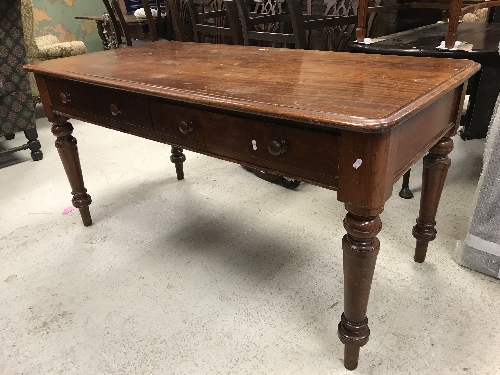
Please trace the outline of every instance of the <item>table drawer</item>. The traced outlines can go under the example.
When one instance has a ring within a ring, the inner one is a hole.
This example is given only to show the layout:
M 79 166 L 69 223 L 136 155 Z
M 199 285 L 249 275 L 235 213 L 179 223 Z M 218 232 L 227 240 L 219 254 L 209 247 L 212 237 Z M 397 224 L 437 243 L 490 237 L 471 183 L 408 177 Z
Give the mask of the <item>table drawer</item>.
M 234 116 L 230 116 L 212 111 L 174 105 L 156 100 L 150 101 L 153 128 L 164 135 L 166 139 L 176 144 L 202 151 L 216 156 L 220 156 L 273 170 L 279 170 L 289 177 L 300 178 L 332 187 L 336 185 L 338 174 L 339 141 L 340 135 L 336 132 L 328 132 L 302 127 L 284 124 L 270 123 Z
M 129 124 L 145 128 L 152 128 L 149 110 L 149 103 L 148 99 L 142 96 L 121 91 L 117 89 L 112 89 L 86 84 L 77 84 L 73 82 L 52 80 L 47 80 L 46 83 L 50 96 L 50 100 L 53 110 L 77 117 L 82 117 L 80 113 L 90 114 L 98 118 L 102 123 L 113 126 L 115 122 Z

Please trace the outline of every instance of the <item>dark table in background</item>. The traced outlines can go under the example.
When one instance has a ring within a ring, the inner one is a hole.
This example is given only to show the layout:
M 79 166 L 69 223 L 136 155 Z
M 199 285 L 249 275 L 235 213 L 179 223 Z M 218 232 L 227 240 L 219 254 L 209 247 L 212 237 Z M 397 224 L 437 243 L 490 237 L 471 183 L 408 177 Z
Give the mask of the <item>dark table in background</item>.
M 468 92 L 470 96 L 468 110 L 462 119 L 461 138 L 466 139 L 482 138 L 486 136 L 495 103 L 500 91 L 500 56 L 499 52 L 500 34 L 500 23 L 469 22 L 471 23 L 461 23 L 458 28 L 459 40 L 473 46 L 471 52 L 460 50 L 440 50 L 436 48 L 443 41 L 449 26 L 445 23 L 435 24 L 382 37 L 384 40 L 370 44 L 352 43 L 349 47 L 351 52 L 360 52 L 374 54 L 382 54 L 463 59 L 469 59 L 480 63 L 483 67 L 469 82 Z

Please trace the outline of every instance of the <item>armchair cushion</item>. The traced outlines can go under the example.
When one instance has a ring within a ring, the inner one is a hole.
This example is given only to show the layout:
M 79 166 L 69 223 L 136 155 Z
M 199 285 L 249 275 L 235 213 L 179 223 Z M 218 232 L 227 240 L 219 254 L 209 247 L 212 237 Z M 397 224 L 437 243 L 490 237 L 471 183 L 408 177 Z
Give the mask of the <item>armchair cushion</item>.
M 27 55 L 27 62 L 31 63 L 36 61 L 52 59 L 77 55 L 86 53 L 86 48 L 84 43 L 80 41 L 64 42 L 61 43 L 55 35 L 47 35 L 35 38 L 34 35 L 34 20 L 32 0 L 20 0 L 21 4 L 22 19 Z M 28 77 L 33 96 L 38 97 L 39 93 L 34 77 L 33 73 L 29 73 Z
M 55 35 L 49 34 L 50 35 L 46 35 L 35 38 L 35 42 L 38 48 L 42 48 L 45 46 L 53 44 L 59 43 L 59 41 L 57 37 Z
M 466 22 L 485 22 L 487 21 L 489 8 L 483 8 L 470 13 L 466 13 L 463 17 L 463 21 Z

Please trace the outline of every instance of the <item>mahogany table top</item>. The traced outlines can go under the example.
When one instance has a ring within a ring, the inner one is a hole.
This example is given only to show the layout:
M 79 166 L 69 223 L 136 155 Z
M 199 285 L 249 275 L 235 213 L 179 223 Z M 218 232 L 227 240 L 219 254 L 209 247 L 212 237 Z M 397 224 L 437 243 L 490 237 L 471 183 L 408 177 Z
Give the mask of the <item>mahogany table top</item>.
M 52 76 L 92 83 L 165 98 L 277 118 L 309 124 L 313 127 L 347 129 L 363 132 L 379 132 L 393 128 L 435 100 L 458 86 L 479 68 L 479 64 L 466 60 L 404 57 L 358 54 L 221 45 L 161 41 L 131 48 L 126 48 L 34 63 L 27 66 L 28 70 Z

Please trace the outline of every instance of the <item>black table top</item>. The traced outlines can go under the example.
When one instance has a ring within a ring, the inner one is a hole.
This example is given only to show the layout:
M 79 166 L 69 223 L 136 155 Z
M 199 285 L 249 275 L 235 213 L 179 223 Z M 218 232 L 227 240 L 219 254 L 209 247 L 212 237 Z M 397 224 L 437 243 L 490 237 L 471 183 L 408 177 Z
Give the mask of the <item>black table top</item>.
M 499 48 L 500 38 L 500 23 L 470 22 L 461 22 L 458 28 L 458 40 L 473 46 L 471 51 L 455 50 L 440 50 L 436 48 L 438 47 L 444 39 L 448 29 L 448 23 L 439 23 L 389 35 L 380 38 L 385 40 L 369 44 L 353 42 L 349 47 L 352 52 L 357 52 L 400 55 L 417 56 L 459 58 L 463 58 L 478 61 L 486 59 L 500 62 Z

